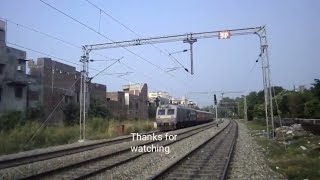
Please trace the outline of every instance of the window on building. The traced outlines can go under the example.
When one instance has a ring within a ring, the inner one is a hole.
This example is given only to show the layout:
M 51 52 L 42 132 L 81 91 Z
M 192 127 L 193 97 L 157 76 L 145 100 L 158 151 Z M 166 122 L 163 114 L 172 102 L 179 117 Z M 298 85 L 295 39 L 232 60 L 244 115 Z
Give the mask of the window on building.
M 23 96 L 23 88 L 21 87 L 15 87 L 15 97 L 20 98 L 24 97 Z
M 135 108 L 138 109 L 139 107 L 138 103 L 136 103 Z
M 173 115 L 174 113 L 174 109 L 168 109 L 167 115 Z
M 0 75 L 3 74 L 4 70 L 5 64 L 0 64 Z
M 17 71 L 23 71 L 23 60 L 19 59 L 18 58 Z
M 165 109 L 161 109 L 158 111 L 158 115 L 165 115 Z

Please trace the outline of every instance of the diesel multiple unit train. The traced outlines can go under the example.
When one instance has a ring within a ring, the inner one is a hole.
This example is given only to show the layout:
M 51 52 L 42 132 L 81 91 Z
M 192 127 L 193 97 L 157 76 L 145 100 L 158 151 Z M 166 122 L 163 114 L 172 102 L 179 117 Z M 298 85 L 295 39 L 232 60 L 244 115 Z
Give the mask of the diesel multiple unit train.
M 196 110 L 191 108 L 184 107 L 184 106 L 168 104 L 169 105 L 161 105 L 157 108 L 156 117 L 157 128 L 161 130 L 172 130 L 196 125 L 213 121 L 214 114 L 209 112 Z

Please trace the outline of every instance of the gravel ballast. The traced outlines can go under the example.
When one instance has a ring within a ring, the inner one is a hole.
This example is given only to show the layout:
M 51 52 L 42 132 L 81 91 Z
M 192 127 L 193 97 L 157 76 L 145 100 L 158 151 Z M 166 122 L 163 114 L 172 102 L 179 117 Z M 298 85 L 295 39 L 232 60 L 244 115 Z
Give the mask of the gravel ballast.
M 103 173 L 89 179 L 114 179 L 112 180 L 121 179 L 147 179 L 154 175 L 160 171 L 165 168 L 171 163 L 175 161 L 179 158 L 186 155 L 190 150 L 198 146 L 209 139 L 220 131 L 229 124 L 230 120 L 226 120 L 217 127 L 213 127 L 183 140 L 170 145 L 170 154 L 161 153 L 157 152 L 149 153 L 138 158 L 128 163 L 109 170 Z
M 238 121 L 238 137 L 233 158 L 229 169 L 229 179 L 257 179 L 261 180 L 280 179 L 286 179 L 281 175 L 272 170 L 267 164 L 265 157 L 262 151 L 262 147 L 257 144 L 257 143 L 251 135 L 245 124 Z
M 32 163 L 10 168 L 0 170 L 0 179 L 17 179 L 25 177 L 33 174 L 37 174 L 42 172 L 71 164 L 78 162 L 96 157 L 99 157 L 103 155 L 109 154 L 116 151 L 140 144 L 146 143 L 142 141 L 137 142 L 135 141 L 130 141 L 126 142 L 112 145 L 83 152 L 51 159 Z M 187 131 L 189 129 L 193 129 L 194 127 L 182 129 L 170 132 L 170 134 L 174 134 Z M 53 147 L 51 148 L 47 148 L 46 151 L 52 151 L 58 147 Z M 24 153 L 20 153 L 17 155 L 10 155 L 11 157 L 16 156 L 17 157 Z M 35 150 L 33 152 L 37 153 L 44 150 Z M 205 125 L 200 126 L 207 126 L 207 124 L 203 124 Z M 145 142 L 151 142 L 150 140 Z M 63 146 L 58 148 L 64 148 Z M 65 146 L 70 146 L 69 144 Z M 87 142 L 90 143 L 92 142 Z

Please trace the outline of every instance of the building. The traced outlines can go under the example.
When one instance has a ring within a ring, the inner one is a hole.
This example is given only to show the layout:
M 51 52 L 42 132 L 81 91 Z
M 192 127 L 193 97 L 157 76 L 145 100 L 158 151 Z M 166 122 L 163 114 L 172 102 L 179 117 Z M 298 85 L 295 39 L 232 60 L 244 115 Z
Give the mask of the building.
M 79 106 L 80 99 L 80 72 L 76 71 L 75 67 L 62 63 L 55 61 L 50 58 L 38 58 L 36 62 L 32 60 L 29 61 L 30 77 L 34 78 L 34 83 L 30 83 L 29 91 L 30 97 L 29 103 L 32 108 L 37 104 L 42 106 L 44 110 L 44 116 L 47 117 L 50 115 L 53 110 L 56 112 L 50 117 L 53 119 L 48 122 L 57 123 L 62 122 L 63 116 L 63 110 L 66 105 L 70 104 L 74 104 Z M 95 83 L 90 83 L 88 87 L 90 92 L 86 94 L 87 102 L 87 106 L 89 106 L 91 100 L 99 100 L 102 104 L 106 105 L 106 85 Z M 59 103 L 59 105 L 56 109 L 56 107 Z
M 26 73 L 26 52 L 18 49 L 7 46 L 5 42 L 6 33 L 5 28 L 6 24 L 2 21 L 0 21 L 0 115 L 5 113 L 9 111 L 21 111 L 25 112 L 27 108 L 27 95 L 28 81 L 28 77 Z
M 123 91 L 113 92 L 107 92 L 106 95 L 108 103 L 107 104 L 108 108 L 112 113 L 115 117 L 117 117 L 121 119 L 147 119 L 148 117 L 148 99 L 147 84 L 135 84 L 131 85 L 124 85 L 123 87 Z
M 107 102 L 106 93 L 107 89 L 106 85 L 101 84 L 97 83 L 91 83 L 90 82 L 89 87 L 90 100 L 97 100 L 101 102 L 102 104 L 106 106 Z
M 156 104 L 155 103 L 156 98 L 158 98 L 159 102 L 159 105 L 168 104 L 170 104 L 171 97 L 168 92 L 152 92 L 148 93 L 148 98 L 150 105 Z
M 181 97 L 183 98 L 172 98 L 171 100 L 171 104 L 182 105 L 188 105 L 189 103 L 188 99 L 185 97 Z
M 298 92 L 303 92 L 307 89 L 305 85 L 299 85 L 298 88 Z
M 127 112 L 129 118 L 132 119 L 147 119 L 148 117 L 148 93 L 147 84 L 134 84 L 130 85 L 125 85 L 123 86 L 123 90 L 125 94 L 125 105 L 128 107 Z
M 125 97 L 124 92 L 120 91 L 116 92 L 108 92 L 106 93 L 107 101 L 107 108 L 111 111 L 113 116 L 118 118 L 121 119 L 126 119 L 127 117 L 127 109 L 125 103 Z
M 30 94 L 33 94 L 34 99 L 38 99 L 38 104 L 42 106 L 44 110 L 44 116 L 47 117 L 50 115 L 53 110 L 55 110 L 55 112 L 51 117 L 48 122 L 54 123 L 62 121 L 63 117 L 63 109 L 66 105 L 71 103 L 75 104 L 79 103 L 80 82 L 79 78 L 80 74 L 77 72 L 75 67 L 68 65 L 55 61 L 50 58 L 38 58 L 36 62 L 31 59 L 28 64 L 30 71 L 29 73 L 31 77 L 35 79 L 35 82 L 30 84 Z M 56 109 L 56 107 L 59 103 L 59 105 Z

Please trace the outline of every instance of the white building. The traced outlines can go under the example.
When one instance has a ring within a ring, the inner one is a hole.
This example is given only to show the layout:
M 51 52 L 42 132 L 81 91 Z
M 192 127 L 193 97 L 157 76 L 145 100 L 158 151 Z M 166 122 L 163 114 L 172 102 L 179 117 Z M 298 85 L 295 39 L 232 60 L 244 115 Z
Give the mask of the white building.
M 171 97 L 168 92 L 152 92 L 148 93 L 148 98 L 150 103 L 154 103 L 157 97 L 160 101 L 159 102 L 159 105 L 167 104 L 171 103 L 170 102 Z

